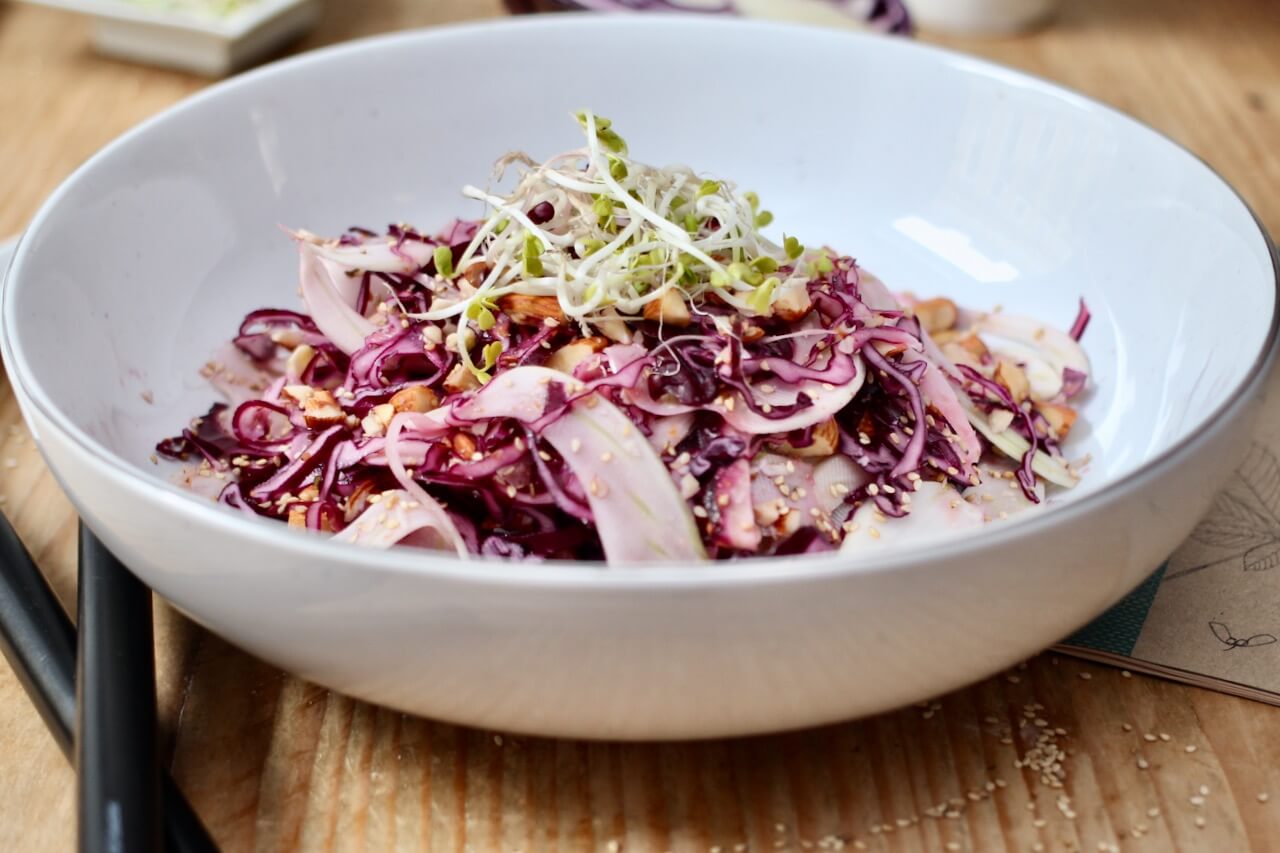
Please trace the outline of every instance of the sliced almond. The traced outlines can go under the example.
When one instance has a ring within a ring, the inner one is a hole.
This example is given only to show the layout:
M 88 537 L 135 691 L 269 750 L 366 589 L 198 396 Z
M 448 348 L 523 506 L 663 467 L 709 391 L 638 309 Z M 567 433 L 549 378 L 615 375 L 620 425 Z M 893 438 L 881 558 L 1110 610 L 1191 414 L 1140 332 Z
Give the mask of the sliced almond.
M 954 328 L 958 318 L 958 310 L 954 302 L 945 298 L 936 298 L 917 302 L 913 308 L 914 314 L 926 332 L 932 334 L 945 331 Z
M 643 308 L 643 315 L 646 320 L 659 322 L 677 327 L 687 327 L 691 321 L 691 314 L 683 297 L 673 289 L 668 289 L 660 299 L 651 301 L 645 304 Z
M 579 338 L 557 349 L 548 360 L 545 366 L 552 369 L 571 374 L 576 366 L 591 356 L 601 351 L 611 343 L 608 339 L 600 336 L 593 336 L 586 338 Z
M 288 514 L 288 526 L 295 528 L 306 528 L 307 524 L 307 508 L 296 504 L 290 507 Z
M 1053 403 L 1037 403 L 1036 408 L 1048 424 L 1054 438 L 1061 441 L 1066 438 L 1076 419 L 1077 413 L 1075 409 L 1065 404 Z
M 811 436 L 812 440 L 810 444 L 796 447 L 789 442 L 783 442 L 777 445 L 777 451 L 790 456 L 801 458 L 824 457 L 832 455 L 836 450 L 839 444 L 839 429 L 834 418 L 829 418 L 814 427 Z
M 796 322 L 804 318 L 812 309 L 812 303 L 805 285 L 799 282 L 785 286 L 779 291 L 772 305 L 773 314 L 786 322 Z
M 439 406 L 439 398 L 433 390 L 424 386 L 412 386 L 399 391 L 390 398 L 389 403 L 396 413 L 406 412 L 423 413 L 433 410 Z
M 302 404 L 305 424 L 312 429 L 326 428 L 341 423 L 345 421 L 345 414 L 331 393 L 323 388 L 313 391 Z
M 463 364 L 456 364 L 444 381 L 443 386 L 448 393 L 460 393 L 474 389 L 480 386 L 479 380 Z
M 522 325 L 542 325 L 549 318 L 561 323 L 565 322 L 565 316 L 561 310 L 558 298 L 554 296 L 534 296 L 518 294 L 508 294 L 498 298 L 497 302 L 500 309 L 510 317 L 513 322 Z
M 1020 403 L 1026 400 L 1030 392 L 1030 383 L 1024 371 L 1019 367 L 1011 362 L 1002 359 L 997 361 L 993 379 L 1008 390 L 1015 401 Z

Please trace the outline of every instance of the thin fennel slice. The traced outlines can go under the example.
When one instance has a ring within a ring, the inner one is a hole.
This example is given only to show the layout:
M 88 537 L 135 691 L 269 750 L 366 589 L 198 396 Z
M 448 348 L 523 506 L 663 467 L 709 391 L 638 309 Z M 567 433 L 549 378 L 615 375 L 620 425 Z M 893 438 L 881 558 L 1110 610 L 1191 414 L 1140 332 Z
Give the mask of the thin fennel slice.
M 303 299 L 315 324 L 340 350 L 349 355 L 362 347 L 366 338 L 377 329 L 372 322 L 359 313 L 343 299 L 333 278 L 334 274 L 327 261 L 311 243 L 300 242 L 300 282 Z
M 974 428 L 986 438 L 994 448 L 1014 460 L 1021 461 L 1030 448 L 1029 442 L 1015 431 L 1008 429 L 997 431 L 992 427 L 986 417 L 975 409 L 970 409 L 969 418 Z M 1076 485 L 1080 479 L 1062 461 L 1041 450 L 1037 450 L 1032 459 L 1032 469 L 1039 475 L 1059 486 L 1070 488 Z
M 438 548 L 447 548 L 446 536 L 436 528 L 437 517 L 432 508 L 423 504 L 406 490 L 395 490 L 382 493 L 379 501 L 370 505 L 345 528 L 333 536 L 334 540 L 380 549 L 385 549 L 428 531 L 431 537 L 423 544 Z
M 703 560 L 707 558 L 694 521 L 667 470 L 647 440 L 615 405 L 595 395 L 571 402 L 560 413 L 547 412 L 550 391 L 553 386 L 571 398 L 583 385 L 558 371 L 533 365 L 509 369 L 470 399 L 452 407 L 451 419 L 513 418 L 532 425 L 549 415 L 554 418 L 538 433 L 559 452 L 584 487 L 606 557 L 610 563 L 629 563 L 655 560 Z

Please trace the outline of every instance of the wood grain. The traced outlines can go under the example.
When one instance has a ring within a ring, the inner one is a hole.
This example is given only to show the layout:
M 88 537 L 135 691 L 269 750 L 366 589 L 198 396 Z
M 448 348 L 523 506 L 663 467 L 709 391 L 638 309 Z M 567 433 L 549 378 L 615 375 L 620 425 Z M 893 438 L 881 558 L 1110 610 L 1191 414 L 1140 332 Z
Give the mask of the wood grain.
M 1032 851 L 1037 850 L 1213 850 L 1280 850 L 1280 714 L 1263 705 L 1050 656 L 927 705 L 840 726 L 770 737 L 688 744 L 625 745 L 528 739 L 437 724 L 366 705 L 298 680 L 254 659 L 160 606 L 158 633 L 161 705 L 173 772 L 226 850 L 599 850 L 760 851 L 819 849 Z M 997 41 L 934 39 L 1060 81 L 1132 113 L 1191 148 L 1238 186 L 1271 230 L 1280 232 L 1280 17 L 1272 0 L 1067 0 L 1061 18 L 1045 32 Z M 89 51 L 85 24 L 72 16 L 11 4 L 0 11 L 0 234 L 18 231 L 61 178 L 111 137 L 205 84 L 188 76 L 101 59 Z M 0 850 L 66 849 L 74 842 L 72 776 L 7 667 L 0 666 Z M 25 434 L 9 389 L 0 382 L 0 458 L 17 463 L 0 469 L 2 506 L 49 573 L 64 603 L 74 601 L 74 516 Z M 502 13 L 498 0 L 331 2 L 322 25 L 303 47 L 398 28 Z M 1061 747 L 1062 788 L 1042 781 L 1040 771 L 1014 766 L 1042 741 L 1040 755 Z

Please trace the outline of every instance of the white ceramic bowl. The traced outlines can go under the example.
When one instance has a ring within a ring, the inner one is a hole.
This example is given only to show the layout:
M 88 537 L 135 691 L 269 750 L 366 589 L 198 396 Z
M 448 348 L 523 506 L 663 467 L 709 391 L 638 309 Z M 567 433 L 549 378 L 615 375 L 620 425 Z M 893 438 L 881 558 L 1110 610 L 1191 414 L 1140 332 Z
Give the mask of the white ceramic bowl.
M 1129 590 L 1182 540 L 1233 466 L 1276 344 L 1276 272 L 1268 240 L 1239 196 L 1189 153 L 1113 110 L 1028 76 L 907 41 L 739 21 L 566 16 L 407 33 L 312 53 L 216 86 L 131 132 L 86 163 L 43 207 L 21 242 L 3 298 L 3 355 L 25 413 L 50 465 L 92 527 L 148 584 L 203 624 L 269 661 L 345 692 L 431 717 L 534 733 L 634 739 L 724 735 L 814 724 L 886 709 L 976 680 L 1064 636 Z M 858 565 L 839 555 L 608 571 L 597 565 L 466 562 L 410 549 L 373 554 L 221 510 L 175 488 L 148 461 L 153 443 L 211 400 L 197 367 L 252 307 L 295 304 L 295 256 L 278 222 L 333 233 L 353 223 L 438 222 L 475 209 L 458 197 L 460 183 L 484 180 L 495 157 L 517 146 L 542 157 L 579 144 L 569 111 L 584 105 L 611 115 L 640 159 L 688 162 L 756 189 L 789 232 L 847 249 L 894 286 L 1069 322 L 1082 295 L 1095 313 L 1086 340 L 1097 382 L 1072 451 L 1096 457 L 1087 480 L 1046 513 L 949 543 L 907 547 Z

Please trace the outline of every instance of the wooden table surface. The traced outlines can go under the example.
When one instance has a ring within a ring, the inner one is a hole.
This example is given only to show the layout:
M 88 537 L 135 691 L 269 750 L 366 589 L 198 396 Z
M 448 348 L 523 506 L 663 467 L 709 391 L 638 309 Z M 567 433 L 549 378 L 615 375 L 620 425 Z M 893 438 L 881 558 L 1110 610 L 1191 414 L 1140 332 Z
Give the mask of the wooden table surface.
M 157 608 L 161 714 L 171 770 L 221 845 L 230 850 L 322 849 L 767 851 L 816 849 L 925 850 L 1280 850 L 1280 711 L 1263 705 L 1048 655 L 931 704 L 854 723 L 780 736 L 691 744 L 625 745 L 529 739 L 437 724 L 364 704 L 293 678 L 239 651 L 162 606 Z M 1061 20 L 1041 33 L 1000 40 L 939 40 L 1068 84 L 1135 115 L 1193 149 L 1241 190 L 1273 233 L 1280 234 L 1280 9 L 1274 0 L 1064 0 Z M 17 232 L 57 183 L 98 147 L 137 122 L 206 84 L 189 76 L 101 59 L 89 50 L 85 23 L 70 15 L 12 4 L 0 6 L 0 235 Z M 0 660 L 0 850 L 68 849 L 74 842 L 74 778 L 9 669 Z M 74 604 L 74 515 L 27 438 L 9 388 L 0 380 L 0 501 L 67 604 Z M 396 28 L 503 14 L 498 0 L 330 2 L 323 23 L 302 48 Z

